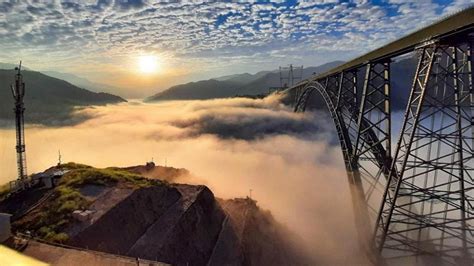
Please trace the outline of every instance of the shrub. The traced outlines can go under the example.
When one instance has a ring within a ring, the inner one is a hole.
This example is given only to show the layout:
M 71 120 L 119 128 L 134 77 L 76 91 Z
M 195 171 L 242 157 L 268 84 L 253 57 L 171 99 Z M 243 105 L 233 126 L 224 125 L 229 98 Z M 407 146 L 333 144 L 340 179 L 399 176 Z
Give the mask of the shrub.
M 68 241 L 69 239 L 69 238 L 68 234 L 64 233 L 60 233 L 53 235 L 51 241 L 59 243 L 64 243 Z
M 10 191 L 10 185 L 11 184 L 7 183 L 1 186 L 0 187 L 0 201 L 4 199 Z

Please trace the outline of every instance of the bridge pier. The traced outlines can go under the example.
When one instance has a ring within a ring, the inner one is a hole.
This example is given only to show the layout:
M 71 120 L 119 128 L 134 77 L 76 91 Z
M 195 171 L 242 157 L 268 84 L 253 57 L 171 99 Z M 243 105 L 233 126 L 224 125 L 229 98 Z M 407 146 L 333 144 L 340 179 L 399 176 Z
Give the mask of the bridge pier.
M 451 44 L 437 42 L 420 48 L 420 59 L 402 129 L 391 168 L 388 181 L 378 217 L 375 242 L 379 250 L 388 253 L 393 250 L 409 247 L 407 251 L 417 253 L 428 253 L 441 258 L 448 263 L 471 265 L 474 249 L 474 238 L 472 230 L 474 185 L 473 180 L 473 109 L 474 105 L 472 87 L 472 42 Z

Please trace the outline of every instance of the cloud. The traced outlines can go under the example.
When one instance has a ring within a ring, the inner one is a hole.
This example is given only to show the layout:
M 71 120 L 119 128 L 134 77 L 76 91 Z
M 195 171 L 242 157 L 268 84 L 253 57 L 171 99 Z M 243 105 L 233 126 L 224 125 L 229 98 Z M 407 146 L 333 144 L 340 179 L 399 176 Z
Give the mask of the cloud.
M 161 129 L 150 133 L 146 136 L 158 140 L 174 140 L 198 137 L 204 135 L 212 135 L 222 139 L 253 140 L 260 139 L 272 135 L 290 135 L 298 138 L 311 139 L 316 137 L 331 139 L 326 133 L 330 131 L 330 123 L 321 123 L 321 121 L 330 121 L 326 114 L 322 112 L 303 114 L 295 113 L 288 107 L 280 103 L 281 95 L 273 95 L 264 99 L 257 100 L 244 98 L 210 100 L 206 101 L 179 101 L 171 104 L 181 104 L 185 111 L 163 117 L 148 116 L 149 109 L 153 104 L 142 104 L 135 102 L 123 105 L 136 109 L 131 113 L 121 105 L 114 106 L 79 109 L 71 119 L 80 122 L 86 120 L 80 127 L 100 126 L 107 125 L 113 126 L 118 123 L 136 121 L 137 125 L 144 123 L 150 124 Z M 315 135 L 315 131 L 320 133 Z M 123 121 L 117 120 L 119 118 Z
M 253 197 L 260 206 L 271 211 L 275 218 L 300 235 L 317 263 L 321 265 L 343 265 L 358 263 L 363 266 L 367 262 L 361 254 L 356 238 L 356 231 L 353 224 L 352 205 L 343 161 L 339 147 L 328 143 L 331 138 L 336 135 L 331 122 L 318 113 L 295 114 L 288 108 L 279 104 L 276 97 L 262 100 L 242 99 L 228 99 L 147 104 L 131 103 L 91 108 L 78 111 L 78 115 L 90 114 L 92 118 L 75 126 L 53 128 L 28 126 L 26 132 L 27 153 L 29 173 L 40 171 L 56 164 L 59 148 L 64 161 L 75 161 L 100 167 L 137 165 L 154 158 L 156 163 L 163 164 L 166 158 L 168 166 L 187 168 L 193 176 L 179 181 L 207 185 L 220 198 L 245 197 L 251 188 Z M 6 182 L 15 176 L 14 130 L 0 130 L 1 179 Z M 189 126 L 176 127 L 180 121 L 192 121 Z M 276 130 L 283 126 L 287 126 L 287 130 Z M 252 138 L 249 134 L 257 134 L 259 138 Z M 236 131 L 230 133 L 229 127 Z
M 253 3 L 223 2 L 166 2 L 117 0 L 113 1 L 87 1 L 77 2 L 69 1 L 45 3 L 39 2 L 0 2 L 0 56 L 6 60 L 16 61 L 19 56 L 27 56 L 34 68 L 47 68 L 54 64 L 58 69 L 73 68 L 86 63 L 90 65 L 123 64 L 118 61 L 108 62 L 107 59 L 146 52 L 160 53 L 171 56 L 175 65 L 198 63 L 211 70 L 213 64 L 217 67 L 258 69 L 290 62 L 296 58 L 306 65 L 312 65 L 316 62 L 329 60 L 320 51 L 331 51 L 337 53 L 337 59 L 344 59 L 374 48 L 435 20 L 439 17 L 469 5 L 469 1 L 459 0 L 449 4 L 439 4 L 428 1 L 391 1 L 379 4 L 363 1 L 350 2 L 337 4 L 333 1 L 302 2 L 294 4 L 283 2 Z M 282 62 L 278 54 L 286 56 L 288 62 Z M 294 47 L 293 52 L 289 53 L 287 47 Z M 260 65 L 255 65 L 255 58 Z

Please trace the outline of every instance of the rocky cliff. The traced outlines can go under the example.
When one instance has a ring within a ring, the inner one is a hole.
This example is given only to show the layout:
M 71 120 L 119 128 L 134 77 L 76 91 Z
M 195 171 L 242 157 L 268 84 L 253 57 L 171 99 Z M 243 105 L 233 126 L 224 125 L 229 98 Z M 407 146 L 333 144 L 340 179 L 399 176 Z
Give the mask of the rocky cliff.
M 217 200 L 207 187 L 182 184 L 172 184 L 154 179 L 148 179 L 126 170 L 118 168 L 98 169 L 83 165 L 69 164 L 60 167 L 68 172 L 60 178 L 57 186 L 43 194 L 50 197 L 14 220 L 13 229 L 19 232 L 28 232 L 33 236 L 44 240 L 97 251 L 177 265 L 306 265 L 310 262 L 292 240 L 295 236 L 274 220 L 269 212 L 262 211 L 252 199 Z M 6 210 L 10 203 L 18 201 L 18 197 L 27 198 L 29 192 L 11 196 L 0 203 L 0 209 Z M 131 170 L 142 169 L 134 166 Z

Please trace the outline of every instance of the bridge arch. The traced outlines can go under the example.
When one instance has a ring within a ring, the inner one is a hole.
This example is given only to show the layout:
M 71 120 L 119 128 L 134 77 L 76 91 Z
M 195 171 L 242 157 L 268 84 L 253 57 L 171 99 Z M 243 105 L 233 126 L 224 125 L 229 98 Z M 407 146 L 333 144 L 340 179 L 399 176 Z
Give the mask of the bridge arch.
M 353 164 L 351 157 L 353 153 L 351 140 L 348 134 L 348 130 L 340 113 L 336 107 L 336 103 L 332 100 L 325 87 L 319 81 L 313 80 L 300 89 L 302 92 L 297 94 L 296 105 L 295 103 L 294 110 L 296 112 L 305 112 L 308 101 L 315 91 L 319 93 L 322 97 L 329 111 L 336 128 L 336 129 L 341 147 L 345 165 L 347 171 L 352 172 L 357 168 Z

